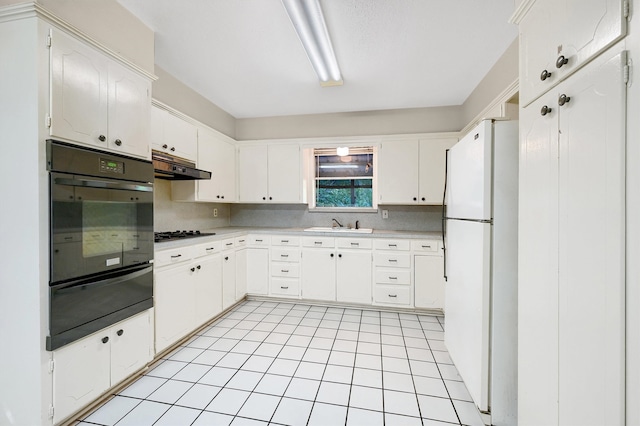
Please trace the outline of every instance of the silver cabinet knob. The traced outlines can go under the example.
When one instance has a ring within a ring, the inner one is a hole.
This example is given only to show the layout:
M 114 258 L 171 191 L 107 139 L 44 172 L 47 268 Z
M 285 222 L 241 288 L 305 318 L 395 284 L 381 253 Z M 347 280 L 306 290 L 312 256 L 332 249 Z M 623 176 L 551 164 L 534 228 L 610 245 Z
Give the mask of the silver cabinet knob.
M 569 59 L 567 58 L 563 55 L 560 55 L 556 61 L 556 67 L 559 69 L 564 65 L 568 63 Z
M 546 116 L 548 114 L 552 111 L 552 108 L 551 108 L 546 105 L 544 105 L 541 109 L 540 113 L 541 113 L 542 116 Z
M 551 77 L 552 73 L 545 69 L 545 70 L 542 71 L 540 75 L 540 79 L 541 81 L 545 81 L 546 79 Z
M 570 100 L 571 98 L 567 96 L 564 94 L 563 94 L 559 96 L 558 100 L 558 104 L 561 106 L 566 105 L 564 104 L 570 102 Z

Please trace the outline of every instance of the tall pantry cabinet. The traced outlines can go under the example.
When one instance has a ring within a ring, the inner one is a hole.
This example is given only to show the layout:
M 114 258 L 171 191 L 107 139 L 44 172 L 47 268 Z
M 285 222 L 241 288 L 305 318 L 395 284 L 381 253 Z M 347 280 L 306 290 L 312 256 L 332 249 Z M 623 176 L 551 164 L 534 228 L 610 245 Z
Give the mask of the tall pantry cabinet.
M 520 77 L 521 81 L 520 150 L 518 374 L 518 425 L 580 425 L 625 424 L 625 178 L 627 59 L 624 42 L 616 43 L 626 35 L 626 2 L 617 0 L 559 1 L 524 1 L 515 18 L 520 24 Z M 565 25 L 547 25 L 551 22 L 569 22 Z

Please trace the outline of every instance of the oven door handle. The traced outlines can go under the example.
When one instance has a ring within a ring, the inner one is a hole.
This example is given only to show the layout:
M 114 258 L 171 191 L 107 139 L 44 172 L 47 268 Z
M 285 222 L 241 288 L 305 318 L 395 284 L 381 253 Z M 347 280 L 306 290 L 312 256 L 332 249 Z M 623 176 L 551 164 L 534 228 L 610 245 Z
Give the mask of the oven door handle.
M 73 186 L 87 187 L 107 189 L 126 190 L 145 192 L 152 192 L 154 187 L 150 184 L 138 183 L 123 183 L 99 180 L 83 179 L 61 178 L 54 178 L 54 184 Z
M 55 289 L 58 293 L 67 293 L 77 291 L 81 291 L 84 286 L 89 285 L 94 288 L 107 286 L 119 283 L 123 281 L 130 280 L 147 274 L 153 271 L 152 265 L 145 265 L 134 270 L 120 271 L 108 278 L 96 281 L 95 278 L 85 278 L 78 280 L 61 284 L 50 285 L 50 289 Z

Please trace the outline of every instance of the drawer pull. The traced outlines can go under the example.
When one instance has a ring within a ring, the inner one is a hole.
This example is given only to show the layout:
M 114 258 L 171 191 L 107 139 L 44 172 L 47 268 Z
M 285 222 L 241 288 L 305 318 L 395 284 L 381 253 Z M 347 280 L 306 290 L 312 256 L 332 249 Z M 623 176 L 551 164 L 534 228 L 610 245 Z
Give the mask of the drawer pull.
M 397 298 L 397 295 L 395 294 L 389 294 L 388 297 L 393 298 Z
M 397 247 L 397 244 L 388 244 L 389 247 Z
M 351 244 L 350 242 L 351 246 L 359 246 L 359 243 L 357 243 L 351 242 Z
M 322 242 L 320 241 L 315 241 L 314 244 L 317 245 L 322 245 Z
M 289 288 L 288 286 L 280 286 L 280 288 L 285 290 Z
M 287 243 L 290 241 L 288 240 L 281 240 L 282 243 Z
M 397 280 L 398 278 L 394 276 L 389 276 L 389 279 L 392 280 Z
M 225 244 L 226 246 L 230 246 L 234 244 L 231 242 Z
M 173 259 L 178 258 L 182 256 L 183 255 L 179 254 L 177 255 L 171 255 L 172 260 Z
M 261 239 L 257 239 L 254 241 L 259 242 L 263 242 L 263 240 Z
M 243 239 L 238 241 L 240 242 L 238 243 L 243 243 L 246 241 Z
M 422 248 L 429 248 L 430 250 L 431 246 L 429 245 L 422 245 Z
M 281 254 L 281 257 L 286 258 L 288 258 L 289 255 L 287 254 Z
M 389 259 L 388 261 L 394 263 L 392 262 L 397 262 L 397 259 Z
M 281 272 L 284 273 L 289 273 L 289 270 L 286 270 L 282 269 Z
M 215 249 L 215 247 L 210 247 L 205 249 L 206 251 L 210 251 Z

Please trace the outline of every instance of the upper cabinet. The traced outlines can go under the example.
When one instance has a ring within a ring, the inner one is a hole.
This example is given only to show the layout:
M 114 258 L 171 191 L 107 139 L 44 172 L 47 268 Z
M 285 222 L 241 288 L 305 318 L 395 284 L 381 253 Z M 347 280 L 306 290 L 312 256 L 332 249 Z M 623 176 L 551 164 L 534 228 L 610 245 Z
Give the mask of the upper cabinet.
M 386 141 L 381 144 L 379 152 L 379 172 L 378 176 L 379 198 L 379 204 L 396 204 L 409 205 L 414 204 L 435 205 L 442 204 L 442 196 L 444 188 L 445 160 L 446 150 L 456 143 L 458 139 L 451 137 L 442 137 L 444 138 Z
M 198 129 L 197 152 L 197 167 L 212 173 L 211 180 L 183 181 L 172 181 L 172 200 L 177 201 L 189 201 L 230 203 L 236 201 L 236 150 L 233 140 L 207 128 L 202 127 Z
M 149 114 L 151 102 L 151 84 L 148 79 L 102 54 L 80 41 L 60 31 L 54 30 L 51 35 L 51 90 L 50 133 L 52 137 L 88 145 L 98 148 L 145 158 L 150 158 L 149 141 Z
M 198 144 L 198 128 L 193 124 L 164 109 L 154 105 L 151 108 L 151 143 L 152 149 L 195 162 L 197 162 Z
M 628 10 L 628 0 L 536 0 L 519 23 L 520 37 L 520 104 L 526 106 L 542 94 L 589 61 L 598 54 L 626 35 Z
M 238 201 L 242 203 L 302 203 L 302 193 L 301 158 L 299 144 L 264 144 L 262 145 L 241 145 L 238 150 Z

